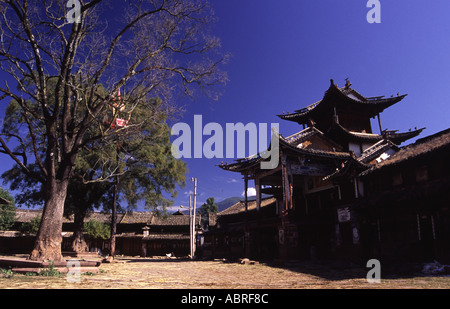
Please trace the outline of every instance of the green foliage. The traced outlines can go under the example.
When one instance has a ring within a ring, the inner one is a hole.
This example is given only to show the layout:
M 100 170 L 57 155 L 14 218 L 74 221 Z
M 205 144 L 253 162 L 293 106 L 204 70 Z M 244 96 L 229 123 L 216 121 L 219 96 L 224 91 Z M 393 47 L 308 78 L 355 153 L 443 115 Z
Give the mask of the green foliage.
M 171 155 L 170 128 L 166 122 L 173 112 L 160 98 L 140 98 L 141 103 L 134 107 L 132 113 L 118 116 L 129 120 L 130 129 L 119 131 L 110 130 L 101 126 L 113 118 L 111 109 L 106 110 L 98 122 L 99 125 L 90 127 L 86 134 L 86 139 L 93 138 L 93 142 L 85 144 L 76 159 L 68 189 L 65 210 L 66 217 L 78 212 L 82 208 L 89 211 L 102 206 L 105 210 L 110 207 L 112 199 L 113 173 L 120 173 L 120 200 L 127 202 L 129 208 L 135 208 L 139 202 L 144 202 L 147 208 L 155 210 L 159 207 L 164 208 L 171 205 L 177 194 L 175 185 L 184 186 L 187 169 L 185 162 L 176 159 Z M 10 184 L 10 188 L 21 192 L 17 197 L 19 203 L 29 205 L 42 205 L 44 198 L 42 187 L 37 179 L 44 177 L 37 163 L 31 163 L 26 166 L 36 177 L 25 177 L 22 168 L 16 165 L 11 169 L 3 173 L 2 178 Z M 21 130 L 26 124 L 17 107 L 17 103 L 13 99 L 8 107 L 6 120 L 2 127 L 2 131 L 14 134 Z M 96 141 L 94 137 L 105 134 L 104 130 L 109 130 L 108 137 Z M 99 86 L 97 90 L 103 94 L 107 93 L 104 88 Z M 134 103 L 138 98 L 130 97 L 126 99 Z
M 169 113 L 161 100 L 156 97 L 147 101 L 146 106 L 139 106 L 134 110 L 131 120 L 134 123 L 141 123 L 141 129 L 122 141 L 122 150 L 130 159 L 127 160 L 126 172 L 120 179 L 121 184 L 120 189 L 125 199 L 129 205 L 135 207 L 138 201 L 144 201 L 147 208 L 155 210 L 156 208 L 161 206 L 163 211 L 174 202 L 170 199 L 176 197 L 177 193 L 175 189 L 176 183 L 182 187 L 185 185 L 185 175 L 187 171 L 185 162 L 175 159 L 171 152 L 170 133 L 170 129 L 166 122 L 169 115 Z
M 14 276 L 14 272 L 10 268 L 8 269 L 0 269 L 0 278 L 12 278 Z
M 21 228 L 20 226 L 20 231 L 25 234 L 37 234 L 37 233 L 39 229 L 41 218 L 40 216 L 36 216 L 29 221 L 31 222 L 26 222 L 22 223 Z
M 209 213 L 217 213 L 218 211 L 218 207 L 215 203 L 215 201 L 213 197 L 211 197 L 207 199 L 206 203 L 203 204 L 200 209 L 199 212 L 201 215 L 201 225 L 203 229 L 207 228 L 209 224 Z
M 0 230 L 7 230 L 12 227 L 15 222 L 15 216 L 16 208 L 14 205 L 14 199 L 10 194 L 9 192 L 1 188 L 0 189 L 0 197 L 11 203 L 5 204 L 0 204 Z
M 61 276 L 61 273 L 55 268 L 54 263 L 52 260 L 48 268 L 41 270 L 39 273 L 40 276 L 53 277 L 57 277 Z
M 218 211 L 218 207 L 215 203 L 215 199 L 212 197 L 211 197 L 207 199 L 206 203 L 204 203 L 201 207 L 199 211 L 202 216 L 206 216 L 209 213 L 217 213 Z
M 92 219 L 88 222 L 84 223 L 84 227 L 85 235 L 88 238 L 95 239 L 100 238 L 105 240 L 110 238 L 110 229 L 109 225 L 98 221 L 93 219 Z

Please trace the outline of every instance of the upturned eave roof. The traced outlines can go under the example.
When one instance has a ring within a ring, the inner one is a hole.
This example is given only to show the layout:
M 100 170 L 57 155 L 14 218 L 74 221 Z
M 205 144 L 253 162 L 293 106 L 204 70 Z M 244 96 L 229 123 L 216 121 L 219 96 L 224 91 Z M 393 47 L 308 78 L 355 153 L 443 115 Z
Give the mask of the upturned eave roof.
M 383 135 L 371 133 L 357 132 L 351 131 L 345 128 L 334 120 L 333 124 L 327 134 L 332 135 L 340 139 L 343 139 L 347 141 L 360 142 L 367 142 L 371 143 L 380 141 L 384 139 L 388 139 L 398 145 L 406 141 L 419 135 L 425 128 L 416 129 L 406 132 L 400 132 L 386 131 Z
M 445 130 L 437 133 L 423 138 L 418 140 L 414 143 L 401 148 L 398 152 L 380 163 L 373 166 L 365 171 L 361 172 L 359 176 L 365 176 L 386 168 L 396 166 L 410 160 L 421 157 L 430 153 L 446 149 L 446 151 L 450 151 L 450 128 Z
M 375 97 L 365 97 L 352 88 L 351 88 L 349 84 L 341 88 L 334 84 L 334 82 L 331 78 L 331 84 L 321 100 L 310 105 L 302 109 L 297 110 L 293 113 L 276 115 L 282 119 L 297 122 L 301 124 L 307 124 L 311 118 L 312 120 L 327 110 L 331 110 L 335 107 L 340 108 L 350 109 L 354 111 L 364 113 L 369 117 L 373 117 L 380 113 L 385 109 L 401 101 L 407 94 L 394 96 L 389 98 L 384 98 L 383 96 Z
M 279 147 L 284 151 L 288 151 L 293 154 L 301 155 L 318 158 L 344 160 L 350 157 L 350 153 L 337 151 L 328 151 L 319 149 L 298 147 L 300 142 L 317 133 L 324 135 L 320 131 L 314 128 L 308 128 L 286 138 L 285 138 L 279 134 Z M 223 164 L 223 162 L 218 166 L 224 170 L 236 172 L 242 172 L 257 168 L 260 163 L 265 160 L 260 154 L 250 157 L 239 159 L 230 164 Z

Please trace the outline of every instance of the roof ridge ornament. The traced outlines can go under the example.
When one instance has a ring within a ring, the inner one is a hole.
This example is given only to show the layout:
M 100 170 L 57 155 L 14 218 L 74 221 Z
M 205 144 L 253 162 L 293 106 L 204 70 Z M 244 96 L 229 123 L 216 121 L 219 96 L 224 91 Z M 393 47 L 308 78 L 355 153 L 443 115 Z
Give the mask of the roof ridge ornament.
M 352 84 L 349 80 L 348 76 L 345 80 L 346 81 L 345 88 L 348 88 L 346 89 L 350 88 L 350 87 Z

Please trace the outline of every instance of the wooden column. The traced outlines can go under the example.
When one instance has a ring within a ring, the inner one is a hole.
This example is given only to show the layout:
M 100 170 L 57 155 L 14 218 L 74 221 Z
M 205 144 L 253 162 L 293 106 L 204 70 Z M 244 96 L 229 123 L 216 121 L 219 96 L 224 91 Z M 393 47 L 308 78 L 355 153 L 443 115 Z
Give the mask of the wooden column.
M 260 179 L 257 175 L 255 178 L 255 182 L 256 198 L 256 205 L 257 211 L 259 211 L 261 206 L 261 190 Z
M 248 225 L 248 196 L 247 192 L 248 188 L 248 175 L 247 172 L 244 176 L 245 190 L 244 194 L 245 198 L 245 214 L 244 233 L 244 237 L 243 242 L 244 240 L 244 252 L 245 256 L 250 256 L 250 235 Z
M 293 180 L 293 176 L 289 167 L 289 165 L 287 161 L 286 156 L 282 156 L 282 178 L 283 198 L 284 210 L 292 209 L 293 205 L 293 195 L 292 197 L 293 191 L 292 184 Z
M 382 134 L 382 130 L 383 132 L 380 118 L 380 116 L 378 112 L 377 116 L 380 132 L 381 136 Z
M 245 188 L 244 193 L 244 197 L 245 211 L 246 215 L 248 211 L 248 193 L 247 195 L 248 188 L 248 174 L 245 174 L 244 177 Z
M 293 175 L 292 171 L 290 167 L 290 164 L 287 165 L 287 169 L 289 184 L 288 188 L 289 190 L 289 209 L 293 209 Z

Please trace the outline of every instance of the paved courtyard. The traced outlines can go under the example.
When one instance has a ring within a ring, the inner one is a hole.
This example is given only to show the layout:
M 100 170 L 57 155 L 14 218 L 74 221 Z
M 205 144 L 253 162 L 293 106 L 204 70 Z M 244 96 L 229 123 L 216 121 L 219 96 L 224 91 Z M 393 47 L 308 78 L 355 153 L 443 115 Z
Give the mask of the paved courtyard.
M 289 267 L 278 267 L 265 264 L 253 265 L 244 265 L 237 263 L 227 263 L 219 260 L 215 261 L 196 261 L 172 259 L 157 259 L 133 258 L 117 258 L 118 263 L 101 264 L 99 274 L 82 274 L 79 282 L 69 282 L 66 275 L 49 277 L 18 274 L 0 277 L 0 289 L 24 289 L 55 288 L 110 289 L 148 288 L 153 289 L 300 289 L 309 288 L 318 289 L 323 288 L 332 289 L 336 288 L 343 289 L 397 289 L 450 288 L 450 276 L 426 276 L 419 273 L 383 277 L 383 268 L 381 275 L 381 283 L 368 283 L 366 279 L 368 269 L 354 265 L 350 266 L 312 263 L 307 262 L 294 264 Z

